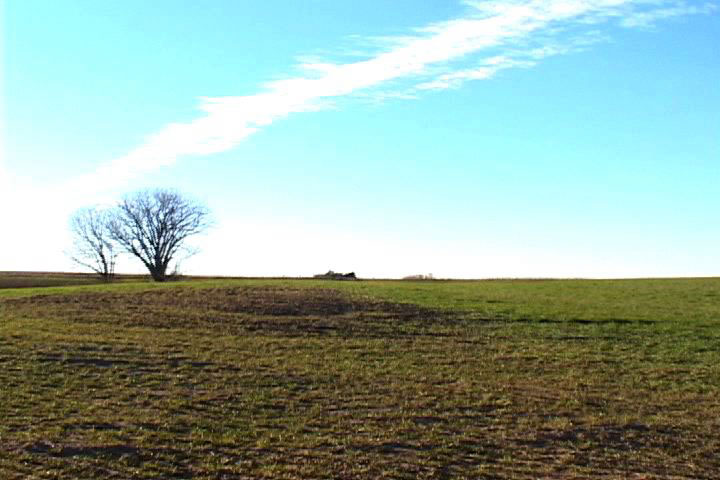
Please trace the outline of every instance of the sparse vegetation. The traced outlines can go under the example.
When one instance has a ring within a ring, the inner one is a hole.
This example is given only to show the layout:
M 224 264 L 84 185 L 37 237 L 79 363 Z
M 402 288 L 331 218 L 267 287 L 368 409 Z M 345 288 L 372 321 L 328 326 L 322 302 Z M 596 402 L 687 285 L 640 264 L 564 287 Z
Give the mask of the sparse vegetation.
M 104 281 L 110 282 L 114 276 L 117 257 L 117 251 L 112 241 L 109 228 L 110 222 L 108 211 L 95 208 L 85 208 L 76 212 L 70 220 L 74 243 L 73 249 L 70 253 L 71 259 L 78 264 L 87 268 L 99 275 Z
M 274 280 L 211 280 L 168 284 L 128 283 L 46 289 L 0 290 L 0 478 L 587 478 L 714 478 L 720 470 L 720 347 L 720 279 L 618 281 L 342 282 Z

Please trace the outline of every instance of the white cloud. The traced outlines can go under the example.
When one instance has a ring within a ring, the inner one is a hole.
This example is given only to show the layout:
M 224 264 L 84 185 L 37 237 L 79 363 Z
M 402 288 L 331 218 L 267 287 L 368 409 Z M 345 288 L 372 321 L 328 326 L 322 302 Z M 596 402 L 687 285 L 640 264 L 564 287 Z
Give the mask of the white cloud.
M 699 14 L 708 14 L 717 10 L 717 6 L 711 3 L 706 3 L 702 5 L 689 6 L 682 1 L 680 4 L 647 11 L 635 12 L 621 20 L 621 25 L 628 28 L 643 27 L 650 27 L 658 21 L 680 16 L 694 15 Z
M 419 90 L 434 90 L 452 88 L 457 88 L 464 82 L 468 80 L 479 80 L 488 79 L 494 76 L 498 71 L 509 68 L 516 67 L 529 67 L 534 66 L 537 62 L 526 60 L 518 60 L 505 56 L 496 56 L 485 60 L 479 67 L 473 69 L 461 70 L 441 75 L 432 81 L 422 83 L 414 87 Z
M 174 163 L 178 158 L 188 155 L 207 155 L 229 150 L 259 129 L 290 114 L 330 108 L 333 99 L 350 96 L 380 100 L 391 98 L 417 98 L 418 92 L 459 87 L 464 81 L 489 79 L 502 69 L 532 66 L 543 58 L 575 51 L 596 40 L 597 32 L 568 32 L 616 18 L 626 27 L 643 26 L 674 16 L 709 12 L 716 8 L 711 4 L 693 8 L 678 0 L 540 0 L 482 1 L 466 0 L 467 13 L 463 17 L 418 28 L 410 34 L 380 39 L 369 39 L 372 44 L 385 46 L 378 53 L 360 61 L 335 63 L 316 58 L 307 58 L 298 65 L 299 76 L 267 82 L 261 92 L 253 95 L 204 98 L 200 108 L 206 115 L 188 123 L 172 123 L 147 138 L 145 143 L 126 155 L 101 166 L 93 173 L 73 180 L 65 189 L 86 190 L 93 185 L 121 184 L 137 176 Z M 393 91 L 378 91 L 400 81 L 409 83 Z M 480 63 L 475 57 L 492 55 Z

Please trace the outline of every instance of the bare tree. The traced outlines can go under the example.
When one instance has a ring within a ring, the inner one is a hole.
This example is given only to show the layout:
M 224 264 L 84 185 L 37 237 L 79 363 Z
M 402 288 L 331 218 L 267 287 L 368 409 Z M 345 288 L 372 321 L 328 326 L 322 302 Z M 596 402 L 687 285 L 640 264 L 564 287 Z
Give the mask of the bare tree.
M 124 199 L 113 211 L 109 227 L 111 238 L 129 253 L 141 260 L 155 281 L 165 281 L 168 277 L 167 271 L 174 258 L 183 251 L 189 255 L 193 253 L 185 244 L 188 237 L 201 233 L 209 227 L 209 212 L 206 207 L 184 197 L 176 191 L 158 189 L 141 191 Z
M 94 208 L 86 208 L 77 211 L 71 218 L 70 224 L 74 242 L 73 249 L 69 255 L 74 262 L 90 269 L 101 276 L 106 281 L 111 281 L 114 275 L 117 253 L 112 242 L 109 227 L 109 216 L 107 211 Z

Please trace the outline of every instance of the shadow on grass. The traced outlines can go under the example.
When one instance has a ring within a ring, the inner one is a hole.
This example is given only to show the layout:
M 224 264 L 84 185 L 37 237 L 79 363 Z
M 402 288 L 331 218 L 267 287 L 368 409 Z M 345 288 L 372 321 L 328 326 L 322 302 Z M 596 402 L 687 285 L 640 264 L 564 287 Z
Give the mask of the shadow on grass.
M 119 458 L 125 456 L 131 456 L 140 457 L 142 452 L 138 447 L 127 445 L 89 446 L 58 446 L 45 442 L 39 441 L 25 448 L 28 453 L 48 455 L 61 458 L 82 456 L 87 457 Z
M 588 325 L 653 325 L 658 323 L 650 320 L 637 320 L 617 318 L 591 319 L 576 318 L 564 319 L 537 318 L 523 317 L 518 317 L 508 321 L 510 322 L 525 323 L 552 324 L 565 324 Z
M 170 463 L 174 465 L 172 472 L 165 472 L 161 478 L 193 478 L 192 473 L 186 468 L 177 466 L 186 463 L 189 458 L 187 452 L 179 449 L 167 447 L 157 448 L 140 448 L 136 446 L 124 444 L 106 445 L 58 445 L 43 441 L 39 441 L 25 447 L 24 451 L 34 455 L 50 457 L 57 459 L 69 460 L 73 462 L 80 460 L 87 460 L 94 462 L 101 460 L 117 462 L 139 468 L 148 462 L 157 462 Z
M 669 427 L 650 426 L 638 423 L 632 423 L 624 425 L 616 425 L 574 426 L 570 428 L 554 430 L 542 430 L 538 431 L 534 440 L 522 441 L 518 443 L 535 448 L 549 448 L 566 443 L 575 445 L 580 444 L 594 444 L 610 450 L 635 450 L 652 448 L 657 449 L 674 450 L 678 445 L 678 438 L 682 438 L 682 432 Z
M 55 362 L 70 365 L 88 366 L 109 368 L 117 366 L 140 368 L 150 367 L 149 362 L 134 361 L 117 358 L 103 358 L 81 357 L 70 357 L 60 354 L 46 354 L 38 357 L 37 360 L 41 362 Z

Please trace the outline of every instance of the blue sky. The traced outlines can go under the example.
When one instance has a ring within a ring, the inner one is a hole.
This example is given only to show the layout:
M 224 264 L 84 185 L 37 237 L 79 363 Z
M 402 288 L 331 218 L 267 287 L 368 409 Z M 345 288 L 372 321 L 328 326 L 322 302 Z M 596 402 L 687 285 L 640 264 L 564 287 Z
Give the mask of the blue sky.
M 0 241 L 0 270 L 70 270 L 68 218 L 77 207 L 107 204 L 129 192 L 148 187 L 173 187 L 209 205 L 217 225 L 196 241 L 202 252 L 181 265 L 186 273 L 238 275 L 308 275 L 330 269 L 356 272 L 365 277 L 395 277 L 426 272 L 441 277 L 619 277 L 719 275 L 720 265 L 720 10 L 718 2 L 667 0 L 432 1 L 355 2 L 334 0 L 238 2 L 10 0 L 3 5 L 3 146 L 0 164 L 0 195 L 7 227 Z M 137 262 L 123 257 L 120 271 L 140 271 Z

